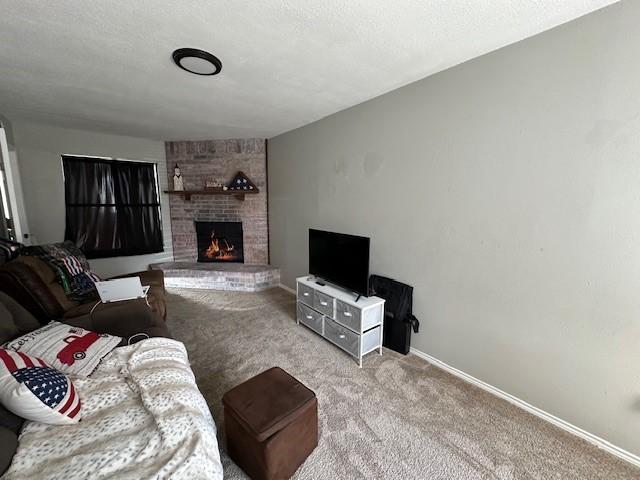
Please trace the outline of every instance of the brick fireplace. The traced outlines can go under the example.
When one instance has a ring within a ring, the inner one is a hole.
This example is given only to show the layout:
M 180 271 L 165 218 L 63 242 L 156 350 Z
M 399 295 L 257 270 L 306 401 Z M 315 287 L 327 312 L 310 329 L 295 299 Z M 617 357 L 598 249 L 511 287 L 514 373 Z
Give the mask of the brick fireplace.
M 228 140 L 194 141 L 181 141 L 165 142 L 166 158 L 170 189 L 173 185 L 173 166 L 177 163 L 180 168 L 186 190 L 202 190 L 206 180 L 220 181 L 227 184 L 239 170 L 244 172 L 258 188 L 260 193 L 253 195 L 246 195 L 244 201 L 230 195 L 192 195 L 190 201 L 179 195 L 170 195 L 170 208 L 174 256 L 176 261 L 197 261 L 199 252 L 195 222 L 241 222 L 243 235 L 242 248 L 244 262 L 248 264 L 268 264 L 267 193 L 265 139 L 233 139 Z

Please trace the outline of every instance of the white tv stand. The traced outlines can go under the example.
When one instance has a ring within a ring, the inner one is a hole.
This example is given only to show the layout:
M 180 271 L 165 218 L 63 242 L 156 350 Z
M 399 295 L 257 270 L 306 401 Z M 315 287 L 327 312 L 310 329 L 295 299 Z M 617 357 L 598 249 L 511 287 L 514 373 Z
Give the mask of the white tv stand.
M 297 278 L 297 324 L 301 323 L 325 338 L 358 360 L 359 366 L 362 367 L 362 359 L 364 355 L 377 350 L 382 354 L 383 327 L 384 317 L 384 300 L 375 296 L 367 297 L 362 297 L 356 302 L 356 295 L 329 284 L 319 285 L 314 277 L 307 276 Z

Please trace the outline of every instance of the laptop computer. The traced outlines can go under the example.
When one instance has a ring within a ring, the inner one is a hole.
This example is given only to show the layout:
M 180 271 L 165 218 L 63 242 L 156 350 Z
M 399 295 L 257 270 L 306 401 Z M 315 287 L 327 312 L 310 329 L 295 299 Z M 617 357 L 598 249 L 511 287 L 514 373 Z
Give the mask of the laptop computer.
M 107 303 L 134 299 L 145 298 L 149 290 L 149 286 L 142 286 L 139 277 L 130 277 L 128 278 L 117 279 L 102 281 L 96 281 L 95 285 L 102 303 Z

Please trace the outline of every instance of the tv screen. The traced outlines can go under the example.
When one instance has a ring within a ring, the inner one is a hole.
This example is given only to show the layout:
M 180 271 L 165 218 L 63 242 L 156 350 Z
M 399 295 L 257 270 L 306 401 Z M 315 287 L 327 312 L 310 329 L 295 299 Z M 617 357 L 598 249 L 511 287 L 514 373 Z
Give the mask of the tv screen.
M 364 237 L 310 229 L 309 234 L 309 273 L 344 288 L 364 296 L 368 296 L 369 261 L 370 241 L 369 237 Z

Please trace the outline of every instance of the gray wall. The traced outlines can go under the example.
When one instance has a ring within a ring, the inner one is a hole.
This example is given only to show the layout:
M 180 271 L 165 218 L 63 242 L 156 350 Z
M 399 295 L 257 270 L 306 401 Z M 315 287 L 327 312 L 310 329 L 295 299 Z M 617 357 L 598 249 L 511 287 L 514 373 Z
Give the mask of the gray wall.
M 29 231 L 37 243 L 59 242 L 64 239 L 65 220 L 64 189 L 61 154 L 72 154 L 111 157 L 155 162 L 158 166 L 158 175 L 161 190 L 167 189 L 167 181 L 164 142 L 153 140 L 105 134 L 87 131 L 61 128 L 12 120 L 13 133 L 17 151 L 27 216 L 29 223 Z M 161 193 L 161 203 L 165 252 L 155 254 L 92 260 L 92 269 L 100 275 L 107 276 L 147 269 L 149 263 L 172 260 L 171 227 L 169 213 L 168 195 Z
M 307 228 L 312 227 L 369 236 L 372 240 L 371 270 L 414 285 L 415 312 L 422 322 L 421 332 L 413 338 L 414 347 L 636 454 L 640 454 L 640 136 L 640 2 L 627 1 L 451 69 L 270 140 L 268 149 L 271 263 L 281 268 L 283 283 L 293 288 L 295 276 L 307 273 Z

